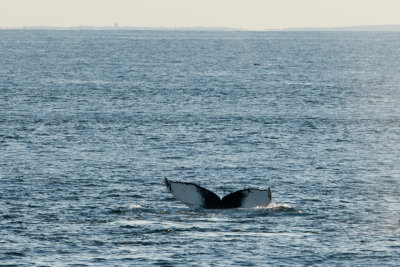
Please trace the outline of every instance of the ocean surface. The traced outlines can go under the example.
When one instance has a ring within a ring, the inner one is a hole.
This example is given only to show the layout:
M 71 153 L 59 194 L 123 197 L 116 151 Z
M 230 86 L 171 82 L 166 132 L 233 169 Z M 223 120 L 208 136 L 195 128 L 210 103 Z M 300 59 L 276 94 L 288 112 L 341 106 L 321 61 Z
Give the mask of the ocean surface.
M 397 266 L 400 261 L 400 32 L 244 32 L 170 31 L 0 30 L 0 265 L 36 266 L 190 266 L 301 266 L 310 265 L 333 266 Z M 196 183 L 220 195 L 246 188 L 272 188 L 274 202 L 265 208 L 225 210 L 191 210 L 168 193 L 164 185 L 163 176 L 171 180 Z

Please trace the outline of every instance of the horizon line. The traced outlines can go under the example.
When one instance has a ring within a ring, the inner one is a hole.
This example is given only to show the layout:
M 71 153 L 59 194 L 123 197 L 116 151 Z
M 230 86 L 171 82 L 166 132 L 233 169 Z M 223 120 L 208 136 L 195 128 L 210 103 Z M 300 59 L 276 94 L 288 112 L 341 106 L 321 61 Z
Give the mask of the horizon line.
M 154 30 L 177 31 L 181 30 L 196 31 L 400 31 L 400 24 L 383 24 L 381 25 L 363 25 L 341 26 L 313 27 L 287 27 L 279 28 L 251 29 L 241 28 L 223 27 L 213 26 L 209 27 L 205 26 L 192 26 L 170 27 L 130 26 L 118 26 L 114 25 L 106 26 L 92 26 L 88 25 L 74 26 L 30 26 L 8 27 L 0 27 L 0 30 Z

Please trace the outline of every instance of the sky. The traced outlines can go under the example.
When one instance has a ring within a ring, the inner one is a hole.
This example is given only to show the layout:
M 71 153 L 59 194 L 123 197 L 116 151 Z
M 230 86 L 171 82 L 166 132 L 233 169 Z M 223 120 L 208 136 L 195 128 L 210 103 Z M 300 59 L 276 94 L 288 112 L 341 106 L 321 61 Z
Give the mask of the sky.
M 337 27 L 367 25 L 400 25 L 400 0 L 0 0 L 0 28 L 11 28 L 29 26 L 67 27 L 84 26 L 93 26 L 97 27 L 112 26 L 116 23 L 122 27 L 224 27 L 253 30 L 313 27 Z

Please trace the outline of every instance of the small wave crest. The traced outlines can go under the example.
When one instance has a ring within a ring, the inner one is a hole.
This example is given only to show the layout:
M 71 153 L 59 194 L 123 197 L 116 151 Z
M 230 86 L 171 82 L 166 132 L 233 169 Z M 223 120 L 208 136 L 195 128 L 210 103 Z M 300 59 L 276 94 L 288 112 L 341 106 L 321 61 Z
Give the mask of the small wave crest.
M 139 209 L 143 207 L 139 204 L 132 204 L 130 205 L 129 205 L 128 209 Z
M 271 212 L 280 212 L 285 213 L 283 212 L 296 213 L 302 213 L 302 211 L 300 210 L 298 210 L 288 204 L 279 204 L 274 201 L 267 206 L 259 206 L 252 209 L 257 211 L 261 210 L 261 211 L 263 210 Z

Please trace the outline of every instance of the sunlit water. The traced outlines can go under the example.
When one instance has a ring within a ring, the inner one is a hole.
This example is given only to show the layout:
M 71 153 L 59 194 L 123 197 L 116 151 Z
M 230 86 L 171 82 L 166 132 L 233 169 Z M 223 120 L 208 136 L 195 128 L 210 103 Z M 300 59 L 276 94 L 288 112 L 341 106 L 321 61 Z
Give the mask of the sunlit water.
M 206 266 L 255 265 L 340 265 L 362 266 L 397 265 L 400 259 L 400 33 L 265 32 L 103 31 L 72 31 L 0 30 L 0 264 L 56 266 L 61 265 L 202 265 Z M 243 188 L 273 188 L 273 205 L 252 209 L 191 211 L 168 193 L 163 183 L 163 176 L 173 180 L 198 183 L 221 196 Z

